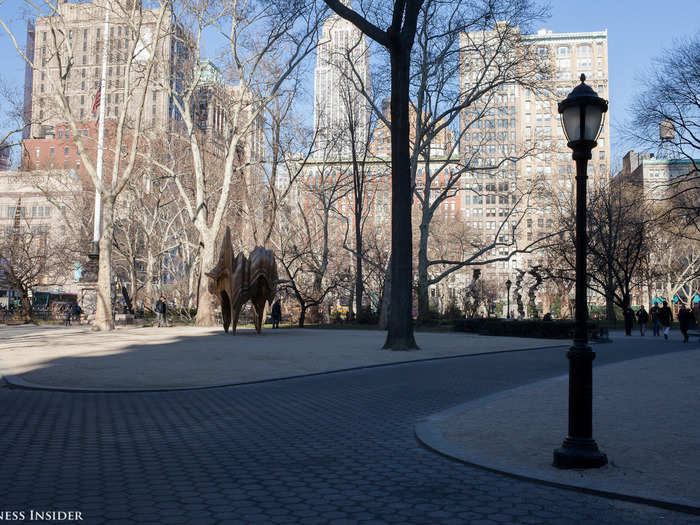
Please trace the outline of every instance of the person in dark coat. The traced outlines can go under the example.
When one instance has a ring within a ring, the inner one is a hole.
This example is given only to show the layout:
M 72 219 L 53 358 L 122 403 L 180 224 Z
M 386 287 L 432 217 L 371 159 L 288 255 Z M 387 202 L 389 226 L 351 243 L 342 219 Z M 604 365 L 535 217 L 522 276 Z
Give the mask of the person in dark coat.
M 653 336 L 660 336 L 660 329 L 661 323 L 660 325 L 659 315 L 660 309 L 656 303 L 652 307 L 650 312 L 653 331 Z
M 164 296 L 161 296 L 155 305 L 155 310 L 157 315 L 158 327 L 165 325 L 167 326 L 167 317 L 166 319 L 167 311 L 167 305 Z
M 72 326 L 71 324 L 71 320 L 73 313 L 73 309 L 72 305 L 67 305 L 64 307 L 65 319 L 65 326 Z
M 280 299 L 276 299 L 272 306 L 271 316 L 273 328 L 279 328 L 279 324 L 281 320 L 281 308 Z
M 665 300 L 662 307 L 659 311 L 659 320 L 663 328 L 664 339 L 668 339 L 668 336 L 673 318 L 672 311 Z
M 678 315 L 679 326 L 684 338 L 684 343 L 688 343 L 688 330 L 690 325 L 691 319 L 691 313 L 686 307 L 682 305 L 679 310 Z
M 636 315 L 640 330 L 640 335 L 645 337 L 646 326 L 649 320 L 649 314 L 645 309 L 643 304 L 638 311 Z
M 632 329 L 634 321 L 634 312 L 628 305 L 623 312 L 624 318 L 625 331 L 627 336 L 630 336 Z
M 72 312 L 74 319 L 80 323 L 80 317 L 82 313 L 82 309 L 77 303 L 73 305 Z

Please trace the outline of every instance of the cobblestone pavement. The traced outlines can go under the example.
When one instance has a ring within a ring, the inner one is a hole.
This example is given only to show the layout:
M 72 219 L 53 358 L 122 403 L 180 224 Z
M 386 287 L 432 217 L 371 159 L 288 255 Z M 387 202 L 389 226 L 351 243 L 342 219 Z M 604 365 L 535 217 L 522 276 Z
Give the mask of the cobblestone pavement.
M 137 524 L 338 523 L 470 523 L 476 525 L 513 523 L 592 524 L 700 523 L 700 517 L 523 482 L 451 461 L 422 448 L 413 437 L 413 426 L 418 419 L 463 401 L 566 372 L 565 350 L 542 350 L 433 361 L 252 385 L 185 392 L 114 394 L 74 394 L 0 389 L 0 511 L 70 510 L 83 512 L 83 523 L 121 525 Z M 658 352 L 652 348 L 621 344 L 598 346 L 598 362 L 611 362 Z

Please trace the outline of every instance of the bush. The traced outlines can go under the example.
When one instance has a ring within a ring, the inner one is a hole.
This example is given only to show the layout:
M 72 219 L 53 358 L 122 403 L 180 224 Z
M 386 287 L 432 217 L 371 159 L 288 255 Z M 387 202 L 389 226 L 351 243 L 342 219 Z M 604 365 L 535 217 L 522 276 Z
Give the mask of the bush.
M 509 320 L 481 318 L 474 319 L 460 319 L 455 322 L 454 331 L 476 333 L 486 335 L 562 339 L 572 339 L 575 322 L 571 321 L 514 320 Z M 589 334 L 595 339 L 602 338 L 600 328 L 595 323 L 588 323 Z
M 357 315 L 357 324 L 378 324 L 379 320 L 379 313 L 369 308 L 363 308 Z
M 426 318 L 422 321 L 417 321 L 417 324 L 424 326 L 432 326 L 440 324 L 442 317 L 440 313 L 436 310 L 431 308 L 428 312 Z
M 448 305 L 443 318 L 450 322 L 455 322 L 455 321 L 463 318 L 463 314 L 455 302 L 453 302 Z

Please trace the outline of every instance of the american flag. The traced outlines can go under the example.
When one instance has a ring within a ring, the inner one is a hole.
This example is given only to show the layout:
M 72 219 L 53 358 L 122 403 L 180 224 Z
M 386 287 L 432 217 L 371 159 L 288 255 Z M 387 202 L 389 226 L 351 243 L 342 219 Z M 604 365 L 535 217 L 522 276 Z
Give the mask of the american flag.
M 97 117 L 99 120 L 99 115 L 98 111 L 101 103 L 101 81 L 98 82 L 97 90 L 95 95 L 93 104 L 92 109 L 92 113 L 94 116 L 97 112 Z

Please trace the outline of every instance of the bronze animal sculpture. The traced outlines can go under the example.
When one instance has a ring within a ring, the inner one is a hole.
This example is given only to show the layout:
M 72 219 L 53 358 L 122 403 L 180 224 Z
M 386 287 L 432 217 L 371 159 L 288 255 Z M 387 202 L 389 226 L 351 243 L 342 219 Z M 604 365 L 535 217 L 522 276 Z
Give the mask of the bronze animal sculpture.
M 226 333 L 232 324 L 232 332 L 235 336 L 240 312 L 243 305 L 249 300 L 253 303 L 255 328 L 257 333 L 261 332 L 266 301 L 272 304 L 276 293 L 276 285 L 278 278 L 277 268 L 274 253 L 260 246 L 256 247 L 247 259 L 242 252 L 235 256 L 232 246 L 230 228 L 227 226 L 218 263 L 211 271 L 206 273 L 209 279 L 208 290 L 220 300 L 224 329 Z

